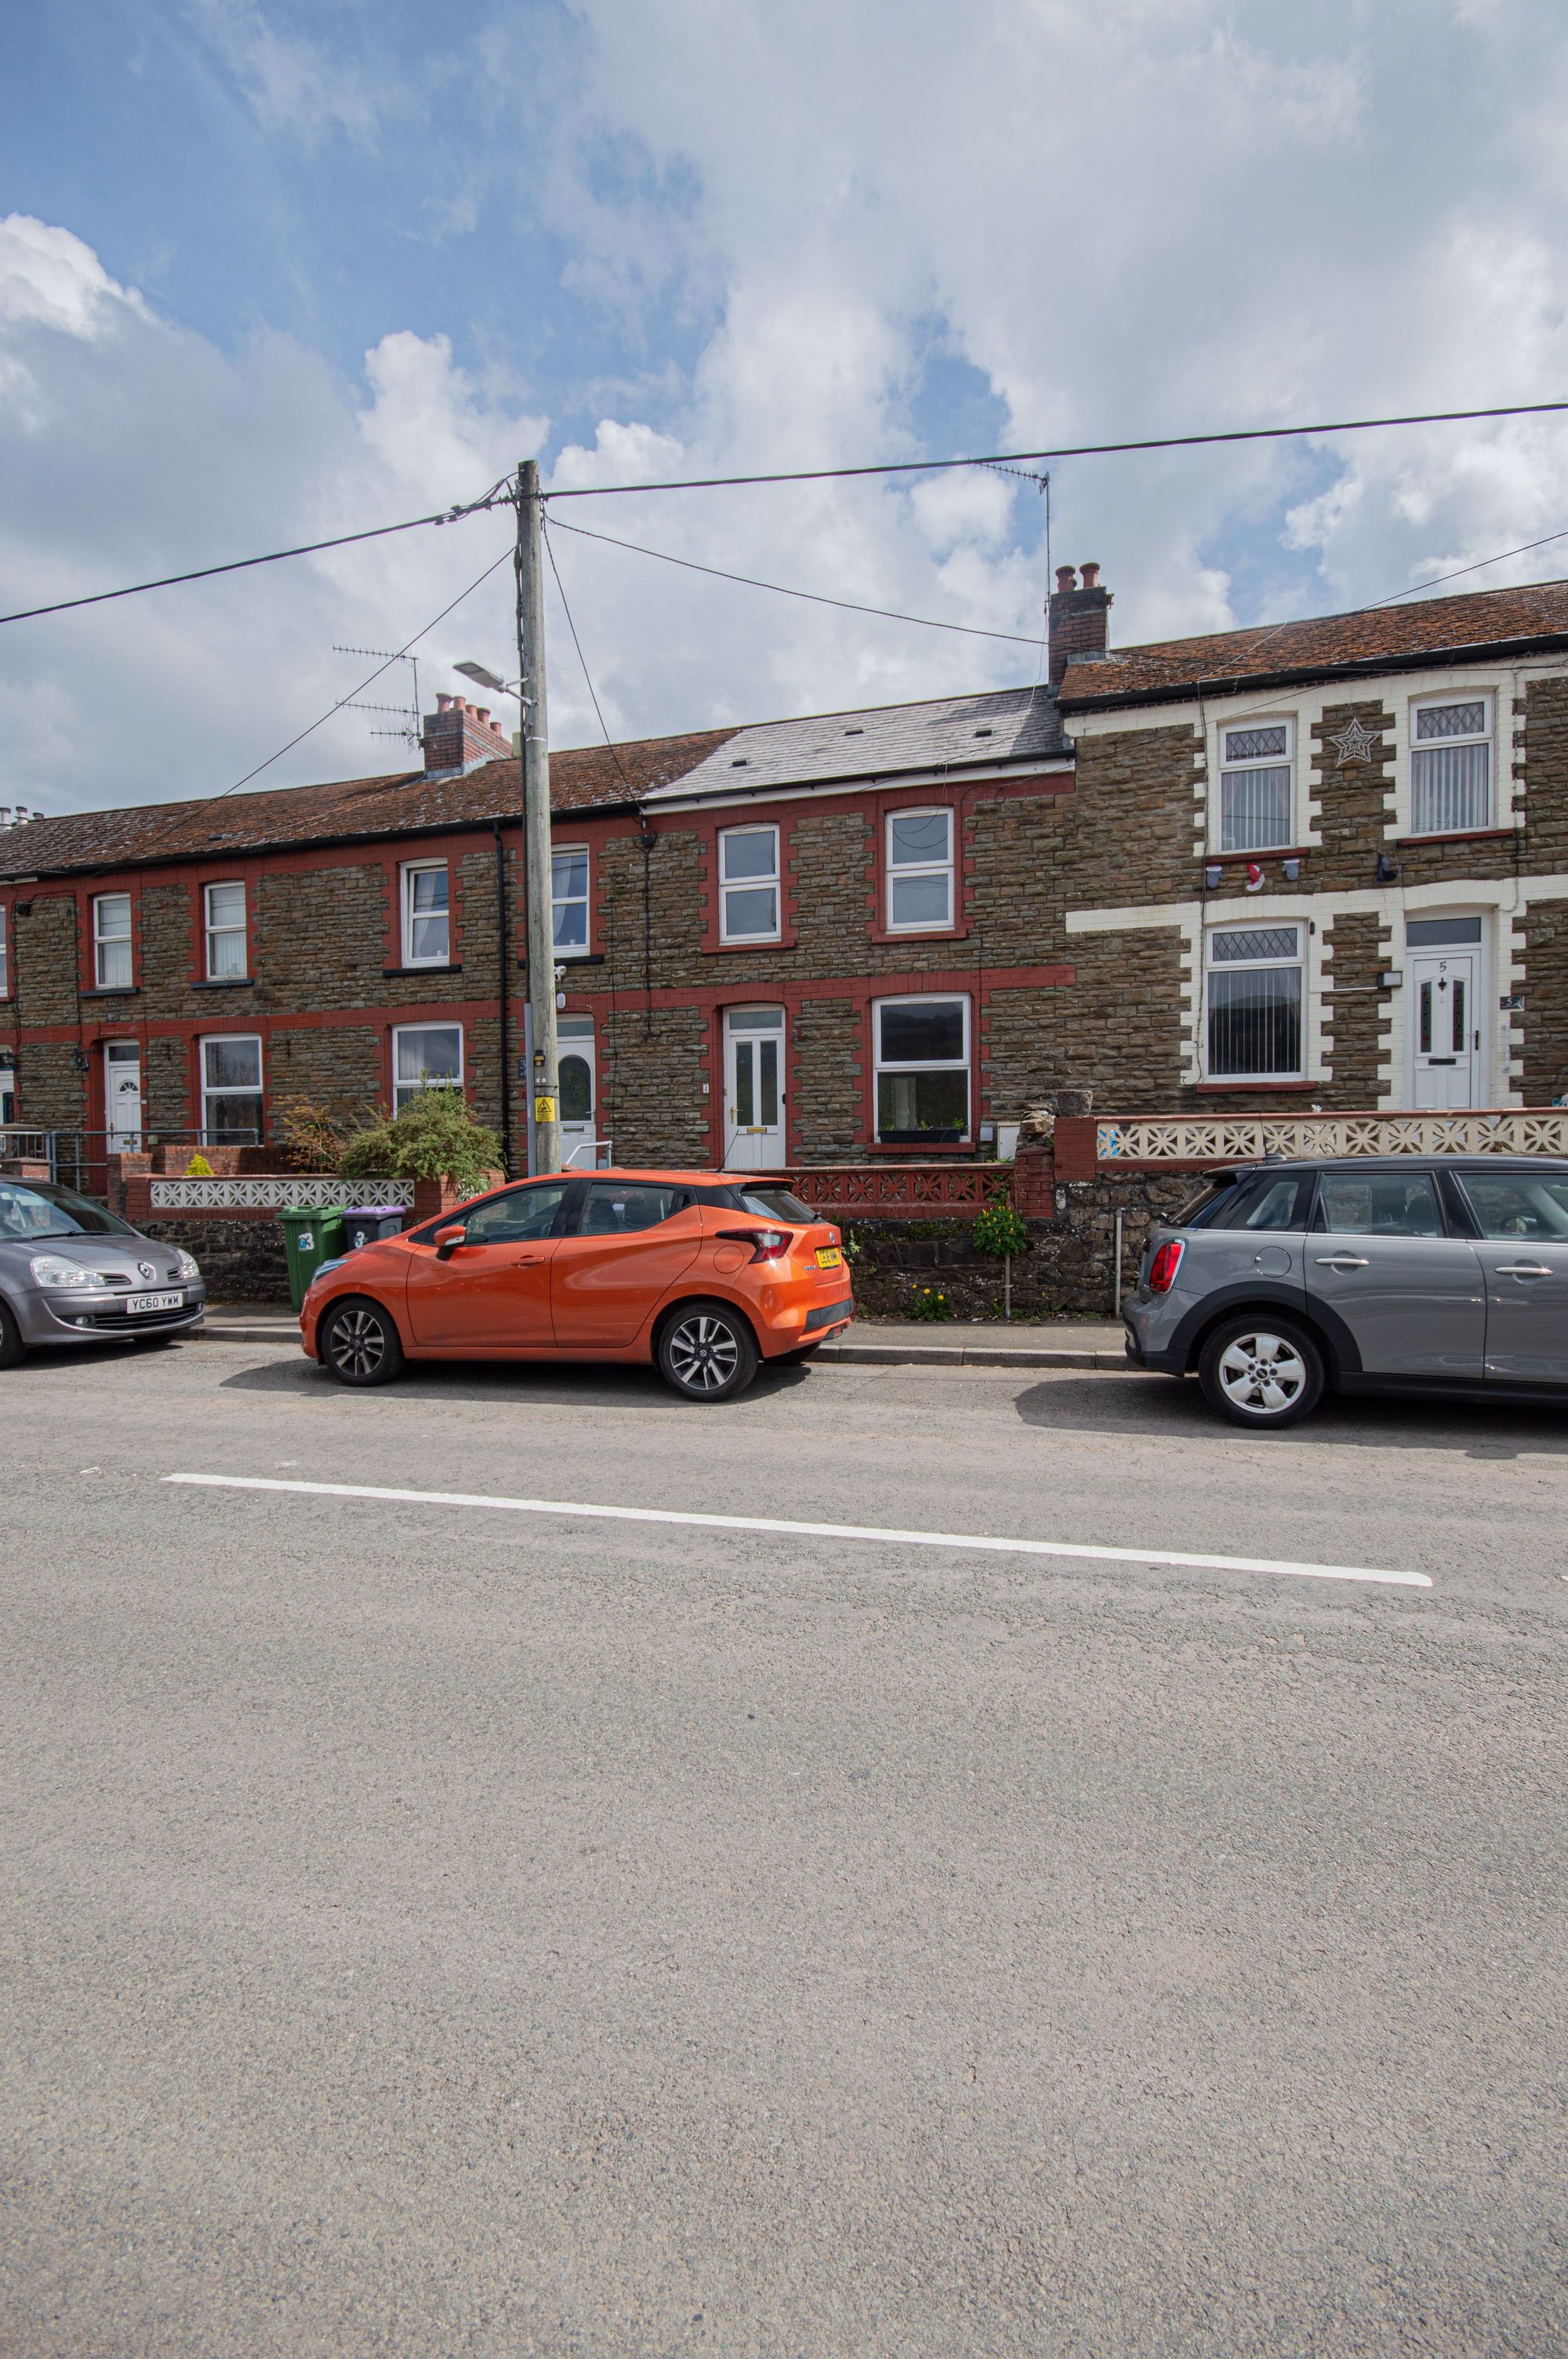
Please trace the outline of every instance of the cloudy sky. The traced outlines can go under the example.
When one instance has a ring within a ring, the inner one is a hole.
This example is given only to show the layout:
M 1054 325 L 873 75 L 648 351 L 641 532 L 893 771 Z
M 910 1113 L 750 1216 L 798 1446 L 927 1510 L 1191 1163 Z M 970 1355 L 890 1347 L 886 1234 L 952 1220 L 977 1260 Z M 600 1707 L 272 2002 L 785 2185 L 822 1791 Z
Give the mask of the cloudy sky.
M 1555 0 L 54 0 L 4 12 L 0 60 L 0 605 L 8 610 L 471 499 L 526 454 L 558 485 L 998 450 L 1568 394 L 1568 17 Z M 329 710 L 370 667 L 333 647 L 400 647 L 479 577 L 506 546 L 507 513 L 0 632 L 0 799 L 53 811 L 222 790 Z M 1103 561 L 1120 642 L 1359 604 L 1568 526 L 1568 426 L 1542 420 L 1408 430 L 1253 450 L 1060 462 L 1053 472 L 1054 557 Z M 864 619 L 719 583 L 559 533 L 555 553 L 610 728 L 633 735 L 1033 679 L 1030 647 Z M 564 506 L 560 519 L 775 582 L 1004 633 L 1036 634 L 1045 580 L 1043 499 L 1031 483 L 983 473 L 862 484 L 641 495 Z M 425 702 L 466 655 L 506 667 L 510 592 L 504 565 L 418 643 Z M 403 766 L 392 718 L 343 711 L 264 774 L 279 785 Z M 598 728 L 557 606 L 550 651 L 552 735 L 582 743 Z M 1568 573 L 1568 541 L 1475 575 L 1476 587 Z M 405 699 L 395 671 L 368 694 Z

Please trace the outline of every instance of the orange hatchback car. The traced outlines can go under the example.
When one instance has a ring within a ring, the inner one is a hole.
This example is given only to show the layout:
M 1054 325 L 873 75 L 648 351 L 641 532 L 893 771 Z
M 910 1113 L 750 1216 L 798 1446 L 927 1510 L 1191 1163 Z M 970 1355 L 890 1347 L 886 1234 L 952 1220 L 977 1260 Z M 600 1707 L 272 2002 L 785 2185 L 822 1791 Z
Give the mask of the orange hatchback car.
M 606 1171 L 533 1180 L 486 1195 L 406 1233 L 368 1244 L 316 1271 L 301 1309 L 302 1348 L 346 1385 L 369 1386 L 393 1379 L 411 1358 L 491 1358 L 654 1363 L 677 1394 L 706 1402 L 735 1397 L 752 1382 L 762 1362 L 799 1363 L 848 1326 L 855 1310 L 838 1228 L 822 1221 L 784 1186 L 767 1178 L 713 1172 Z

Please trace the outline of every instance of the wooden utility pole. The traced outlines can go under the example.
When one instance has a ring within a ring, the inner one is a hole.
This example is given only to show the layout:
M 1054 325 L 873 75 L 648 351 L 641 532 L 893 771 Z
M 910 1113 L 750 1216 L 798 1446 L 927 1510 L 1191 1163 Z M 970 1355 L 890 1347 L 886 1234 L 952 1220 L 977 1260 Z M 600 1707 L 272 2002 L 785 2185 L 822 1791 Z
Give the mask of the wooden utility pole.
M 522 719 L 524 807 L 526 887 L 526 957 L 531 1026 L 535 1171 L 554 1173 L 562 1168 L 557 1082 L 557 999 L 553 932 L 550 804 L 542 567 L 542 503 L 536 462 L 520 462 L 517 478 L 516 611 Z

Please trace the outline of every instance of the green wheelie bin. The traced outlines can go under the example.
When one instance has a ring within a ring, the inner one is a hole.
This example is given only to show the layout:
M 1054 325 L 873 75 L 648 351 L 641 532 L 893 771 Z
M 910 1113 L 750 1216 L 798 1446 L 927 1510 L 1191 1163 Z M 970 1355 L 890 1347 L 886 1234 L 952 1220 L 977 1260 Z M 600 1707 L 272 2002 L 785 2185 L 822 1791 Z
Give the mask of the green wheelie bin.
M 279 1212 L 278 1218 L 284 1230 L 291 1297 L 296 1314 L 299 1313 L 310 1279 L 320 1264 L 344 1255 L 346 1249 L 345 1208 L 335 1206 L 327 1208 L 289 1207 Z

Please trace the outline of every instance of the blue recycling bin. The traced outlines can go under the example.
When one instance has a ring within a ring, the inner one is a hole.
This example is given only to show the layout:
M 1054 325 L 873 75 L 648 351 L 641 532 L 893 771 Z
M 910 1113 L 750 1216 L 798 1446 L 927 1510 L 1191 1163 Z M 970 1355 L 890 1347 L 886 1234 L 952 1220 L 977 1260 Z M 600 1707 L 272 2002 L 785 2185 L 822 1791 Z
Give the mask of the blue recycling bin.
M 351 1252 L 379 1239 L 398 1234 L 402 1230 L 406 1215 L 401 1206 L 371 1205 L 348 1208 L 343 1216 L 345 1227 L 345 1249 Z

